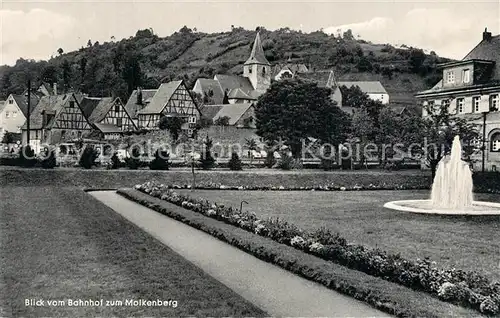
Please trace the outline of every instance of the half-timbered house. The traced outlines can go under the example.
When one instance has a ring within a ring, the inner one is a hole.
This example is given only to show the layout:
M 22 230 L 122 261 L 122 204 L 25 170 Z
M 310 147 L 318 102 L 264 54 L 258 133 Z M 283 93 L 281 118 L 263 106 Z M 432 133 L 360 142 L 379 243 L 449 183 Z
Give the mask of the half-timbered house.
M 146 107 L 137 112 L 138 122 L 138 127 L 148 129 L 159 129 L 159 122 L 162 117 L 182 117 L 185 121 L 181 129 L 190 135 L 193 131 L 200 117 L 200 112 L 193 98 L 183 81 L 173 81 L 171 82 L 162 84 Z
M 128 113 L 120 99 L 121 98 L 103 97 L 84 97 L 81 103 L 81 108 L 88 121 L 98 133 L 102 139 L 118 139 L 122 136 L 124 132 L 137 130 L 137 128 L 131 117 Z
M 42 97 L 33 111 L 30 116 L 30 144 L 35 151 L 39 153 L 41 145 L 46 144 L 53 145 L 53 144 L 73 142 L 83 137 L 91 131 L 91 126 L 84 115 L 80 105 L 83 96 L 79 94 L 70 93 L 68 94 Z M 22 128 L 23 132 L 22 136 L 23 144 L 27 144 L 27 125 L 26 122 Z

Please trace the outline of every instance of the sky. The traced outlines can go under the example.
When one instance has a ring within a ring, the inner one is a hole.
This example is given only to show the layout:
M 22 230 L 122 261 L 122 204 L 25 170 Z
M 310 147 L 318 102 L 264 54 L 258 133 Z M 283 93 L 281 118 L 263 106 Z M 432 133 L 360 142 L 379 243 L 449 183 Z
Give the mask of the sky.
M 102 42 L 127 38 L 134 35 L 138 29 L 152 28 L 157 35 L 166 37 L 186 25 L 204 32 L 218 32 L 230 30 L 231 25 L 252 29 L 262 25 L 271 30 L 286 27 L 307 32 L 322 30 L 327 33 L 335 33 L 339 30 L 352 29 L 355 36 L 376 43 L 404 44 L 434 51 L 441 56 L 461 60 L 481 39 L 485 27 L 495 35 L 500 33 L 500 0 L 468 1 L 463 0 L 433 1 L 407 1 L 403 0 L 353 1 L 252 1 L 213 0 L 197 1 L 124 0 L 92 1 L 85 0 L 61 1 L 52 0 L 26 1 L 0 0 L 0 64 L 13 65 L 18 58 L 47 59 L 61 48 L 67 52 L 86 46 L 88 40 Z

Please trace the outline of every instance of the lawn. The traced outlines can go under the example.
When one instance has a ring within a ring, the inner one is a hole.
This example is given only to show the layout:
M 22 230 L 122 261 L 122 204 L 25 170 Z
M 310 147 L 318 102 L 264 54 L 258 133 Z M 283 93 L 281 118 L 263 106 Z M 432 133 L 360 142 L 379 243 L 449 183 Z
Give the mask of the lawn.
M 62 316 L 66 317 L 101 316 L 266 316 L 263 312 L 153 238 L 86 193 L 77 188 L 47 187 L 1 187 L 0 192 L 0 241 L 1 245 L 0 262 L 0 312 L 2 316 Z M 133 299 L 160 300 L 177 300 L 177 308 L 167 307 L 122 306 L 114 307 L 32 307 L 24 305 L 27 298 L 50 300 L 86 300 L 90 299 L 119 300 Z
M 439 266 L 479 271 L 493 279 L 500 280 L 499 266 L 500 262 L 500 216 L 464 217 L 422 215 L 385 209 L 382 205 L 387 201 L 407 199 L 426 199 L 429 195 L 429 191 L 373 191 L 351 192 L 322 192 L 300 191 L 287 192 L 198 190 L 194 192 L 182 190 L 186 194 L 240 209 L 240 203 L 243 199 L 249 203 L 243 205 L 243 209 L 255 212 L 259 217 L 278 217 L 297 225 L 304 229 L 314 229 L 325 227 L 339 233 L 352 243 L 356 243 L 397 253 L 411 259 L 428 257 L 437 262 Z M 475 200 L 500 202 L 500 195 L 484 194 L 476 194 Z

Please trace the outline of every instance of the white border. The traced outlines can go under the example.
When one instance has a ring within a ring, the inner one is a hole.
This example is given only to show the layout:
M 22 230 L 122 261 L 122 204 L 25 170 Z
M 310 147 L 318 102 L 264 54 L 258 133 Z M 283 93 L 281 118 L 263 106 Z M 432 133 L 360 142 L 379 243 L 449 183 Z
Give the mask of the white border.
M 477 201 L 473 201 L 473 205 L 490 207 L 493 210 L 479 211 L 473 211 L 447 210 L 433 209 L 431 210 L 420 208 L 409 207 L 402 204 L 407 203 L 421 203 L 428 202 L 431 200 L 402 200 L 398 201 L 393 201 L 385 203 L 383 207 L 390 209 L 408 212 L 427 214 L 452 215 L 468 215 L 473 216 L 496 215 L 500 215 L 500 203 Z

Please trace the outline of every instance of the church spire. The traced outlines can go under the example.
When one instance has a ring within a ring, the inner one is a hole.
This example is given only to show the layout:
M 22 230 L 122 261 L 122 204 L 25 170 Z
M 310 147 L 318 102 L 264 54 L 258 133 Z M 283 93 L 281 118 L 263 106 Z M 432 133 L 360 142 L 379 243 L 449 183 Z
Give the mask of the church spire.
M 266 59 L 263 48 L 261 43 L 260 34 L 261 33 L 257 32 L 255 40 L 253 44 L 253 46 L 250 57 L 249 58 L 245 63 L 245 65 L 252 64 L 257 64 L 270 65 L 269 61 Z
M 333 70 L 331 70 L 326 84 L 326 87 L 332 88 L 337 87 L 337 81 L 334 74 Z

